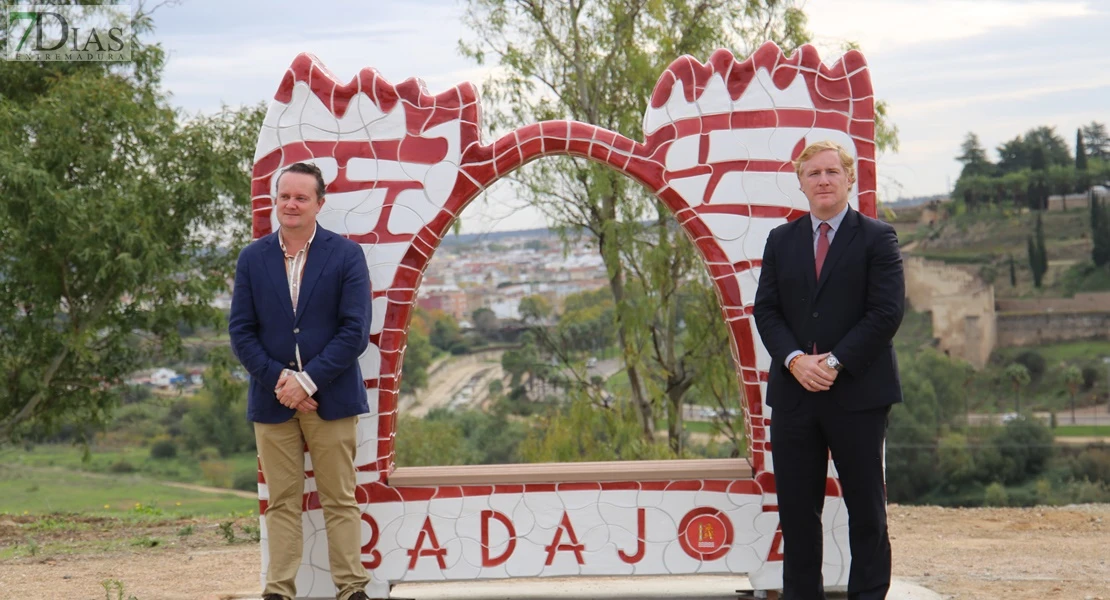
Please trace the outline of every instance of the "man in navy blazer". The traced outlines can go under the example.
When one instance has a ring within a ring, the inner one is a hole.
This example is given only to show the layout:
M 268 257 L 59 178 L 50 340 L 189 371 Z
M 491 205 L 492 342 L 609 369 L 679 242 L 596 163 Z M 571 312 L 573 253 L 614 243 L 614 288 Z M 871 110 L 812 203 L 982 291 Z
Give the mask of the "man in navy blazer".
M 822 579 L 823 545 L 822 516 L 829 453 L 835 464 L 849 518 L 850 568 L 847 594 L 851 600 L 878 600 L 886 597 L 891 577 L 891 552 L 887 528 L 883 457 L 887 420 L 891 405 L 903 401 L 892 340 L 903 318 L 905 291 L 901 255 L 893 227 L 859 213 L 847 204 L 855 176 L 853 157 L 834 142 L 819 142 L 808 146 L 794 163 L 801 187 L 810 204 L 810 214 L 773 229 L 766 243 L 753 313 L 760 336 L 771 357 L 766 401 L 771 407 L 771 449 L 784 552 L 783 579 L 785 600 L 816 600 L 825 598 Z
M 355 461 L 358 415 L 368 412 L 368 402 L 358 359 L 368 346 L 371 316 L 369 271 L 360 245 L 317 226 L 316 217 L 325 201 L 325 183 L 316 166 L 297 162 L 279 173 L 275 209 L 280 229 L 248 245 L 239 255 L 228 327 L 234 352 L 250 375 L 248 417 L 253 422 L 260 463 L 269 494 L 265 514 L 269 559 L 263 600 L 291 600 L 296 597 L 295 580 L 303 552 L 302 501 L 304 490 L 304 447 L 307 443 L 325 521 L 331 574 L 340 600 L 366 600 L 367 573 L 361 562 L 361 516 L 355 497 Z

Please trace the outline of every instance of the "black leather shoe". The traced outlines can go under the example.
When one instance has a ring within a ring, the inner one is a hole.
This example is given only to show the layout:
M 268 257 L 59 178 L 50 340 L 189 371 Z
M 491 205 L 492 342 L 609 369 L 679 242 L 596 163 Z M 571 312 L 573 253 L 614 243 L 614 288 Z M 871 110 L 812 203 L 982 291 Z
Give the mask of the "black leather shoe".
M 362 591 L 357 591 L 347 598 L 347 600 L 370 600 L 366 593 Z
M 289 600 L 283 596 L 279 594 L 265 594 L 261 600 Z

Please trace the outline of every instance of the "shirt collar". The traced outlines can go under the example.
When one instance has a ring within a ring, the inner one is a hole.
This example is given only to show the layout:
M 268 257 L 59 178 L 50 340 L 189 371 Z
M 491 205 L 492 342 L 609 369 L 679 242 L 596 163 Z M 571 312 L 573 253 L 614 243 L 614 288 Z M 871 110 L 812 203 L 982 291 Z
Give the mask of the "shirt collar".
M 286 244 L 284 240 L 283 233 L 283 229 L 279 227 L 278 232 L 278 238 L 280 246 L 283 252 L 287 254 Z M 309 239 L 304 246 L 303 250 L 307 250 L 313 241 L 317 232 L 318 228 L 317 224 L 315 222 L 312 234 Z
M 819 227 L 822 222 L 828 223 L 833 232 L 836 232 L 844 219 L 850 207 L 846 204 L 844 208 L 837 214 L 827 220 L 826 221 L 821 221 L 811 216 L 811 224 L 813 232 L 816 236 Z

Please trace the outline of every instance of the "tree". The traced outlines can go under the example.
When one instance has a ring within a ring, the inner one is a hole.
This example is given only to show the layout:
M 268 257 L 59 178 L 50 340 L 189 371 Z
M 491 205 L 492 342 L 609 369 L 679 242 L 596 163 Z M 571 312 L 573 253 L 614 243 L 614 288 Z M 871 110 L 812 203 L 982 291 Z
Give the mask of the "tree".
M 1075 181 L 1074 192 L 1085 192 L 1090 186 L 1090 175 L 1088 171 L 1088 155 L 1086 150 L 1082 133 L 1082 128 L 1077 129 L 1076 138 L 1075 173 Z M 1065 196 L 1065 211 L 1066 209 L 1066 194 Z
M 890 501 L 904 503 L 913 502 L 935 487 L 938 481 L 936 456 L 937 442 L 934 429 L 927 424 L 919 421 L 910 410 L 914 403 L 907 394 L 907 401 L 891 408 L 886 459 L 886 469 L 887 487 Z
M 1016 172 L 1031 167 L 1031 158 L 1023 137 L 1019 135 L 1013 139 L 1005 142 L 996 148 L 999 155 L 998 169 L 1002 174 Z
M 1003 483 L 1016 484 L 1027 480 L 1041 473 L 1051 457 L 1053 449 L 1053 435 L 1048 426 L 1038 419 L 1019 415 L 1005 424 L 991 439 L 991 445 L 995 447 L 1001 460 L 992 470 Z
M 0 72 L 0 190 L 8 200 L 0 205 L 0 362 L 5 376 L 0 386 L 0 444 L 18 438 L 31 426 L 48 432 L 68 423 L 103 424 L 120 398 L 122 380 L 153 353 L 180 353 L 179 323 L 221 325 L 220 312 L 209 304 L 216 294 L 226 291 L 238 249 L 248 240 L 251 156 L 263 114 L 261 106 L 192 117 L 174 112 L 161 88 L 163 49 L 134 40 L 131 63 L 2 62 Z M 137 35 L 151 31 L 151 16 L 140 10 L 133 23 Z
M 1068 194 L 1073 193 L 1079 185 L 1080 173 L 1071 165 L 1052 165 L 1047 168 L 1044 175 L 1044 180 L 1048 190 L 1051 194 L 1061 196 L 1062 210 L 1067 211 L 1066 199 Z M 1047 209 L 1047 196 L 1042 206 Z
M 490 54 L 502 68 L 504 74 L 486 84 L 483 94 L 494 102 L 492 125 L 516 126 L 550 118 L 572 118 L 608 128 L 633 138 L 638 137 L 644 106 L 658 76 L 672 59 L 683 54 L 706 55 L 714 46 L 739 46 L 743 39 L 721 23 L 739 23 L 738 33 L 752 33 L 762 25 L 761 36 L 792 41 L 803 37 L 804 16 L 798 11 L 783 13 L 777 2 L 752 2 L 746 7 L 754 13 L 748 15 L 738 5 L 723 1 L 688 2 L 668 0 L 650 5 L 636 1 L 557 3 L 499 0 L 470 0 L 464 18 L 477 40 L 461 43 L 464 53 L 483 65 Z M 645 380 L 641 351 L 629 319 L 631 299 L 622 251 L 635 237 L 653 203 L 645 192 L 612 170 L 578 159 L 539 162 L 516 174 L 524 198 L 545 212 L 561 231 L 584 231 L 595 240 L 606 267 L 616 313 L 619 341 L 630 382 L 631 401 L 637 407 L 645 439 L 652 439 L 654 411 Z M 755 21 L 765 13 L 770 20 Z
M 429 340 L 434 347 L 440 350 L 457 354 L 465 350 L 464 343 L 459 325 L 453 316 L 441 310 L 431 311 L 430 316 L 432 320 Z
M 1055 128 L 1047 126 L 1039 126 L 1004 143 L 997 148 L 999 156 L 998 170 L 1003 173 L 1016 172 L 1027 168 L 1038 169 L 1039 164 L 1042 168 L 1052 165 L 1067 165 L 1073 162 L 1066 141 L 1055 132 Z
M 1098 122 L 1092 121 L 1091 123 L 1080 128 L 1084 142 L 1084 146 L 1089 157 L 1104 160 L 1110 158 L 1110 136 L 1108 136 L 1106 125 Z
M 961 147 L 961 154 L 955 159 L 963 164 L 963 168 L 960 177 L 962 179 L 966 176 L 991 175 L 994 169 L 994 165 L 989 161 L 985 149 L 983 148 L 977 135 L 969 131 Z
M 1054 127 L 1046 126 L 1038 126 L 1026 132 L 1024 139 L 1027 148 L 1030 152 L 1039 147 L 1043 153 L 1046 166 L 1053 165 L 1070 165 L 1073 161 L 1068 145 L 1064 138 L 1057 134 Z
M 1061 367 L 1061 376 L 1069 392 L 1072 418 L 1071 420 L 1072 424 L 1076 424 L 1076 396 L 1080 386 L 1083 382 L 1083 378 L 1081 370 L 1077 367 L 1073 365 L 1063 364 Z
M 1030 268 L 1032 272 L 1035 287 L 1039 288 L 1042 286 L 1043 278 L 1047 270 L 1047 253 L 1045 244 L 1043 224 L 1040 212 L 1036 215 L 1034 235 L 1028 238 L 1028 249 Z
M 209 353 L 209 365 L 204 374 L 204 387 L 197 396 L 189 400 L 189 411 L 184 415 L 182 426 L 188 448 L 195 453 L 205 447 L 214 447 L 225 458 L 239 452 L 253 450 L 255 446 L 253 428 L 246 418 L 247 394 L 247 383 L 234 375 L 240 366 L 228 347 L 217 347 Z
M 1004 377 L 1012 383 L 1016 397 L 1015 412 L 1020 415 L 1021 411 L 1021 390 L 1030 383 L 1031 378 L 1028 371 L 1024 365 L 1017 363 L 1012 363 L 1005 368 L 1004 373 Z
M 1009 256 L 1009 271 L 1011 286 L 1012 288 L 1016 288 L 1017 281 L 1016 280 L 1016 272 L 1015 263 L 1012 253 Z
M 1082 130 L 1077 128 L 1076 139 L 1075 164 L 1075 169 L 1078 171 L 1086 171 L 1088 167 L 1088 156 L 1085 148 Z
M 1092 261 L 1096 266 L 1101 267 L 1110 263 L 1110 214 L 1103 206 L 1100 198 L 1094 194 L 1094 190 L 1089 190 L 1089 199 L 1090 221 L 1092 240 Z
M 398 419 L 397 428 L 398 434 L 395 439 L 395 460 L 398 466 L 462 465 L 472 463 L 472 457 L 467 451 L 465 438 L 456 423 L 444 420 L 421 419 L 402 414 Z
M 567 296 L 564 302 L 564 309 L 555 328 L 555 335 L 552 341 L 557 348 L 551 348 L 552 352 L 568 351 L 573 352 L 589 352 L 596 353 L 613 345 L 616 341 L 617 334 L 615 324 L 616 319 L 611 294 L 605 288 L 594 291 L 582 292 Z
M 479 333 L 486 339 L 493 340 L 497 338 L 500 327 L 500 325 L 495 313 L 491 309 L 484 307 L 474 310 L 471 317 L 474 326 Z
M 570 402 L 551 408 L 531 430 L 520 446 L 520 456 L 526 462 L 566 462 L 665 459 L 676 457 L 669 448 L 644 439 L 640 431 L 638 411 L 629 403 L 617 404 L 610 408 L 599 407 L 590 398 L 572 391 Z
M 406 339 L 400 389 L 401 393 L 413 393 L 417 390 L 426 387 L 428 380 L 428 368 L 431 364 L 436 350 L 431 343 L 427 335 L 420 328 L 410 328 L 409 334 Z
M 551 316 L 553 309 L 549 301 L 545 296 L 537 295 L 523 297 L 519 304 L 518 310 L 523 320 L 527 323 L 541 323 L 547 320 Z

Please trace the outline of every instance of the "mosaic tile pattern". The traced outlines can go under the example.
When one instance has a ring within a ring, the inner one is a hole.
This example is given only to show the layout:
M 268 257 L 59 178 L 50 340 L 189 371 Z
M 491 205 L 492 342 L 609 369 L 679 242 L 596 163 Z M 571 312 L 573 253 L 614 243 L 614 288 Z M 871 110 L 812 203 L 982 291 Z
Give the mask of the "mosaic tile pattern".
M 830 138 L 856 153 L 858 180 L 850 203 L 863 213 L 875 216 L 874 101 L 864 56 L 854 50 L 832 65 L 824 65 L 813 47 L 805 46 L 789 57 L 769 42 L 743 62 L 720 49 L 704 64 L 690 57 L 679 58 L 661 75 L 644 115 L 642 143 L 584 122 L 552 121 L 527 125 L 487 145 L 480 138 L 480 105 L 475 87 L 467 82 L 433 96 L 417 78 L 393 85 L 369 67 L 344 85 L 310 54 L 298 55 L 284 76 L 266 116 L 255 153 L 252 187 L 254 237 L 270 233 L 277 224 L 271 213 L 276 172 L 292 162 L 309 161 L 321 167 L 328 185 L 328 200 L 318 218 L 321 224 L 360 243 L 367 255 L 373 289 L 373 319 L 370 346 L 360 359 L 371 411 L 362 417 L 357 461 L 360 501 L 364 512 L 363 559 L 377 583 L 371 591 L 384 596 L 390 582 L 584 574 L 746 573 L 757 588 L 773 589 L 781 586 L 781 553 L 769 442 L 770 410 L 763 401 L 770 359 L 756 332 L 751 314 L 765 238 L 771 228 L 805 214 L 808 207 L 790 163 L 808 143 Z M 534 158 L 567 154 L 589 157 L 644 183 L 669 207 L 699 249 L 716 285 L 743 389 L 753 478 L 740 480 L 643 481 L 482 486 L 390 487 L 399 383 L 407 327 L 423 271 L 457 215 L 495 180 Z M 307 597 L 334 596 L 327 568 L 324 526 L 306 452 L 305 555 L 297 587 Z M 825 581 L 831 586 L 847 581 L 847 519 L 831 462 L 826 507 Z M 260 504 L 264 512 L 268 490 L 260 480 Z

